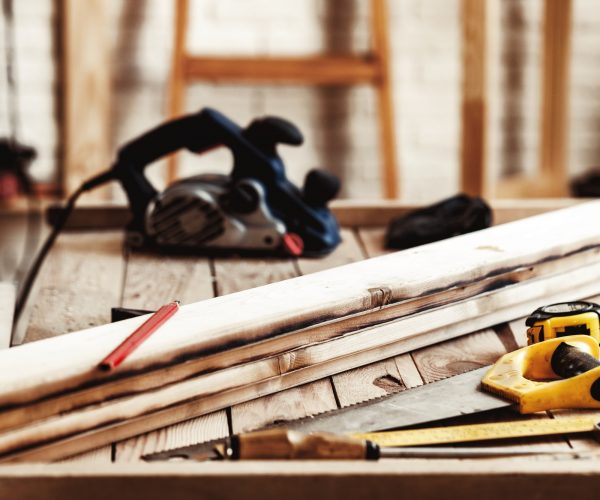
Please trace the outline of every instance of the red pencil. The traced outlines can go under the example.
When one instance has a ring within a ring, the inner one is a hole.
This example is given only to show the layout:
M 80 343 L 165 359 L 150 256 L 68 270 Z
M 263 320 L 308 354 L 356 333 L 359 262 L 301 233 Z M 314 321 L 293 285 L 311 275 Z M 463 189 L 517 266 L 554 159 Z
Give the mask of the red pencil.
M 175 301 L 161 307 L 147 320 L 141 325 L 101 362 L 99 368 L 106 371 L 112 370 L 118 366 L 142 343 L 173 315 L 179 308 L 179 301 Z

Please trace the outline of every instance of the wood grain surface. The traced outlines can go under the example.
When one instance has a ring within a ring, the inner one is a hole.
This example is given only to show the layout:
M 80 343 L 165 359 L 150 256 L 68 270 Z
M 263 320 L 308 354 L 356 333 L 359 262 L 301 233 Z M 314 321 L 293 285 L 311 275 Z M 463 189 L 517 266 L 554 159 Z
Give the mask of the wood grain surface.
M 24 342 L 32 342 L 41 339 L 61 335 L 70 331 L 106 323 L 110 321 L 110 309 L 121 304 L 124 271 L 126 262 L 123 257 L 122 244 L 123 235 L 121 231 L 80 234 L 63 234 L 57 241 L 42 268 L 38 277 L 37 295 L 32 295 L 29 300 L 33 303 L 31 317 Z M 112 462 L 112 445 L 108 445 L 66 460 L 93 464 Z
M 156 310 L 162 305 L 173 300 L 180 300 L 182 304 L 195 302 L 213 297 L 215 288 L 211 262 L 208 258 L 187 256 L 170 257 L 134 252 L 128 259 L 124 286 L 123 303 L 124 307 L 151 310 Z M 113 457 L 116 462 L 126 462 L 139 461 L 142 455 L 198 442 L 227 436 L 229 432 L 226 410 L 222 410 L 210 414 L 195 418 L 142 435 L 116 443 Z
M 518 345 L 525 338 L 512 330 L 524 330 L 522 319 L 508 325 L 482 331 L 457 339 L 397 356 L 308 384 L 234 406 L 229 410 L 223 410 L 118 443 L 111 451 L 110 446 L 70 460 L 72 464 L 84 460 L 97 462 L 115 460 L 122 462 L 136 461 L 144 454 L 224 436 L 233 430 L 249 429 L 280 419 L 297 418 L 357 402 L 454 375 L 483 364 L 492 362 L 510 346 Z M 358 261 L 369 256 L 386 253 L 381 248 L 383 229 L 343 230 L 344 242 L 336 253 L 322 260 L 303 259 L 277 262 L 273 270 L 267 265 L 254 267 L 241 259 L 223 259 L 219 262 L 201 258 L 160 257 L 144 254 L 133 254 L 124 260 L 119 246 L 106 246 L 104 252 L 116 253 L 121 261 L 121 280 L 116 300 L 111 305 L 153 309 L 177 295 L 183 302 L 200 300 L 212 296 L 214 292 L 238 292 L 246 286 L 258 286 L 282 279 Z M 595 442 L 586 437 L 568 441 L 571 446 L 594 450 Z M 72 262 L 72 274 L 84 281 L 88 279 L 77 263 Z M 72 252 L 81 259 L 84 254 L 75 242 Z M 370 232 L 379 235 L 379 239 L 364 237 Z M 106 272 L 105 263 L 100 259 L 99 269 Z M 307 358 L 300 357 L 295 363 L 305 363 Z M 219 272 L 225 282 L 219 286 Z M 67 280 L 67 276 L 63 274 L 56 279 Z M 498 419 L 511 417 L 497 414 Z M 95 305 L 99 309 L 104 306 L 99 302 Z M 509 446 L 524 446 L 512 442 Z
M 125 263 L 122 252 L 122 231 L 110 231 L 98 233 L 63 234 L 57 241 L 42 268 L 38 277 L 37 295 L 29 300 L 34 303 L 28 328 L 25 337 L 25 343 L 62 335 L 66 333 L 105 324 L 110 322 L 110 308 L 120 304 L 122 291 Z M 99 357 L 97 349 L 94 356 Z M 67 350 L 66 355 L 73 358 Z
M 14 283 L 4 282 L 0 282 L 0 349 L 8 348 L 10 346 L 13 326 L 13 318 L 14 306 L 16 298 L 16 291 Z
M 208 349 L 234 341 L 251 341 L 274 329 L 290 328 L 325 315 L 344 316 L 358 310 L 370 310 L 373 288 L 389 290 L 389 300 L 393 302 L 455 284 L 466 279 L 474 281 L 501 267 L 519 267 L 538 260 L 575 251 L 596 243 L 599 235 L 570 221 L 595 218 L 600 210 L 600 203 L 594 202 L 447 240 L 415 249 L 357 263 L 266 286 L 259 290 L 245 291 L 183 307 L 179 314 L 129 358 L 123 369 L 139 369 L 167 356 L 178 356 L 190 349 Z M 85 371 L 96 358 L 97 349 L 85 349 L 93 339 L 104 345 L 113 345 L 124 338 L 136 321 L 125 322 L 101 327 L 66 338 L 48 340 L 44 348 L 50 350 L 66 342 L 81 355 L 66 362 L 53 355 L 44 368 L 57 381 Z M 20 375 L 16 378 L 14 369 L 23 365 L 23 359 L 30 359 L 36 349 L 27 347 L 0 354 L 0 369 L 8 384 L 22 394 L 40 384 L 39 377 Z M 545 231 L 546 227 L 564 227 L 563 231 Z M 94 279 L 105 279 L 110 273 L 106 272 Z M 53 370 L 48 366 L 54 364 L 61 369 Z M 228 313 L 236 310 L 235 319 Z M 227 332 L 223 326 L 223 321 L 227 321 Z M 39 338 L 40 331 L 31 333 Z

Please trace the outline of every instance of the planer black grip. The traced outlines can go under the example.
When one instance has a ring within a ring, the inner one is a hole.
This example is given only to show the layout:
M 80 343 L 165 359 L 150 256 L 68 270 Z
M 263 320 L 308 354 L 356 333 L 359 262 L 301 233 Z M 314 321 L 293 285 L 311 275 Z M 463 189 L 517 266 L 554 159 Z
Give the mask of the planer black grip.
M 600 366 L 600 361 L 591 355 L 569 344 L 563 342 L 558 345 L 553 354 L 551 360 L 551 366 L 554 372 L 559 376 L 563 378 L 570 378 L 581 374 L 599 366 Z

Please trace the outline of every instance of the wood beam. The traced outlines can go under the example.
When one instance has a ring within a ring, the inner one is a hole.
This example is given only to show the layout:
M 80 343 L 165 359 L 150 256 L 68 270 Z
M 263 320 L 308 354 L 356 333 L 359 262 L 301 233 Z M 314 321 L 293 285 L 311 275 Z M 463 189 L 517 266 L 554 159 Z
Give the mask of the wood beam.
M 600 214 L 600 201 L 583 205 L 402 252 L 186 306 L 123 365 L 117 381 L 93 369 L 100 353 L 109 350 L 145 318 L 138 318 L 22 346 L 0 354 L 0 374 L 5 382 L 0 393 L 3 425 L 15 425 L 15 431 L 0 436 L 0 448 L 4 452 L 76 434 L 68 444 L 98 446 L 98 439 L 122 438 L 231 404 L 300 384 L 423 346 L 425 342 L 460 335 L 527 314 L 539 300 L 559 301 L 568 298 L 584 298 L 600 292 L 600 266 L 597 262 L 599 233 L 571 221 L 597 218 Z M 28 419 L 34 406 L 53 405 L 61 396 L 71 406 L 61 407 L 62 418 L 36 422 L 29 428 L 12 419 L 21 408 Z M 80 407 L 78 398 L 87 390 L 95 390 L 105 404 Z M 24 456 L 31 459 L 38 451 L 27 451 Z M 556 227 L 565 228 L 559 233 L 552 230 Z M 77 351 L 77 357 L 65 355 Z
M 63 97 L 62 126 L 62 182 L 65 193 L 70 194 L 91 176 L 108 167 L 112 159 L 111 144 L 111 69 L 110 46 L 110 3 L 103 0 L 61 0 Z M 106 188 L 93 193 L 97 198 L 108 198 L 110 192 Z
M 429 324 L 432 314 L 412 316 L 405 321 L 365 330 L 361 337 L 349 336 L 329 350 L 337 355 L 329 360 L 322 345 L 314 345 L 273 358 L 269 358 L 201 377 L 189 379 L 181 383 L 139 395 L 128 396 L 77 411 L 62 413 L 59 419 L 54 418 L 38 421 L 31 425 L 17 428 L 0 436 L 0 450 L 14 452 L 2 457 L 1 461 L 26 461 L 53 460 L 184 420 L 251 399 L 283 390 L 422 347 L 494 325 L 496 320 L 502 322 L 529 313 L 541 299 L 556 302 L 572 299 L 589 299 L 589 293 L 597 294 L 599 290 L 600 265 L 587 266 L 565 276 L 555 276 L 513 286 L 469 302 L 465 302 L 431 312 L 439 317 Z M 455 318 L 443 329 L 438 321 L 443 316 Z M 422 332 L 428 331 L 430 338 L 417 334 L 412 328 L 419 323 Z M 482 315 L 466 319 L 475 310 L 482 310 Z M 376 337 L 385 337 L 389 340 L 378 346 Z M 143 405 L 150 405 L 151 411 L 142 411 Z M 512 302 L 517 307 L 503 307 Z M 261 374 L 263 378 L 254 380 L 256 374 Z M 456 323 L 451 323 L 457 318 L 462 318 Z M 564 286 L 567 281 L 572 288 Z
M 218 83 L 225 82 L 288 84 L 292 83 L 324 85 L 344 85 L 376 82 L 380 77 L 378 68 L 374 66 L 369 57 L 349 56 L 272 57 L 255 58 L 239 57 L 204 57 L 196 56 L 187 58 L 184 62 L 184 74 L 187 80 L 204 80 Z
M 197 356 L 218 350 L 227 351 L 231 341 L 239 346 L 278 336 L 332 320 L 342 320 L 356 314 L 380 311 L 382 304 L 394 304 L 463 282 L 478 280 L 499 269 L 508 270 L 517 264 L 532 263 L 551 257 L 556 258 L 596 245 L 600 239 L 600 229 L 572 222 L 600 219 L 600 201 L 595 201 L 400 252 L 386 257 L 367 260 L 323 272 L 185 306 L 161 330 L 161 334 L 152 337 L 122 365 L 120 375 L 177 361 L 185 354 Z M 0 396 L 1 404 L 24 402 L 43 395 L 63 384 L 72 389 L 74 383 L 98 381 L 98 373 L 89 369 L 98 359 L 98 352 L 118 344 L 142 318 L 136 318 L 64 336 L 45 340 L 0 353 L 0 373 L 5 381 Z M 31 363 L 39 356 L 44 357 L 44 364 Z M 48 355 L 62 352 L 62 356 Z M 270 307 L 263 308 L 266 300 Z
M 463 70 L 462 93 L 461 126 L 461 190 L 467 194 L 481 196 L 485 194 L 486 188 L 486 130 L 487 126 L 486 77 L 486 1 L 478 0 L 462 0 L 462 52 Z
M 185 78 L 184 65 L 187 55 L 185 40 L 187 31 L 189 11 L 189 4 L 188 0 L 176 0 L 175 4 L 174 27 L 174 40 L 169 89 L 169 99 L 167 116 L 172 119 L 179 117 L 183 112 L 185 108 Z M 166 176 L 167 184 L 172 183 L 177 177 L 177 156 L 175 153 L 170 155 L 167 161 L 167 171 Z
M 545 0 L 544 5 L 543 51 L 543 60 L 541 82 L 542 90 L 540 129 L 540 170 L 542 174 L 551 178 L 554 185 L 560 189 L 558 195 L 565 195 L 568 191 L 567 179 L 568 169 L 568 105 L 570 65 L 572 0 Z
M 384 197 L 390 199 L 397 198 L 399 192 L 398 165 L 396 151 L 393 93 L 392 87 L 388 25 L 389 19 L 387 9 L 386 0 L 371 0 L 372 17 L 373 51 L 376 63 L 375 70 L 379 69 L 376 84 L 380 137 L 381 160 L 383 165 L 382 174 L 382 190 Z
M 0 282 L 0 349 L 4 349 L 10 347 L 13 324 L 13 317 L 16 293 L 15 285 L 13 283 L 5 282 Z
M 205 498 L 279 500 L 297 500 L 327 496 L 333 498 L 387 500 L 393 491 L 409 491 L 412 500 L 422 500 L 441 497 L 440 492 L 446 492 L 445 496 L 467 500 L 505 500 L 507 496 L 515 499 L 575 497 L 579 500 L 596 500 L 600 475 L 596 460 L 559 460 L 555 457 L 541 458 L 534 460 L 436 460 L 434 465 L 430 460 L 387 459 L 378 462 L 350 461 L 257 461 L 189 463 L 184 462 L 143 464 L 77 464 L 26 464 L 0 467 L 0 496 L 25 500 L 38 500 L 42 491 L 46 497 L 67 500 L 80 499 L 84 490 L 86 500 L 142 498 L 146 500 L 186 500 L 190 498 Z

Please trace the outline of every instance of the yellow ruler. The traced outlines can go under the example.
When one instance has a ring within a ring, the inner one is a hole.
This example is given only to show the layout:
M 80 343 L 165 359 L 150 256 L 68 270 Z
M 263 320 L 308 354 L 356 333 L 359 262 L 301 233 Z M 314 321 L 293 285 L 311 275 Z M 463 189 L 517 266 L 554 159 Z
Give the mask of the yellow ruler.
M 504 439 L 588 432 L 593 431 L 596 423 L 600 420 L 600 415 L 581 417 L 570 417 L 555 419 L 533 419 L 521 421 L 464 425 L 380 432 L 357 434 L 352 434 L 353 438 L 370 440 L 382 447 L 412 446 L 456 443 Z

